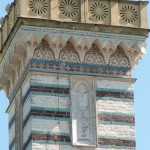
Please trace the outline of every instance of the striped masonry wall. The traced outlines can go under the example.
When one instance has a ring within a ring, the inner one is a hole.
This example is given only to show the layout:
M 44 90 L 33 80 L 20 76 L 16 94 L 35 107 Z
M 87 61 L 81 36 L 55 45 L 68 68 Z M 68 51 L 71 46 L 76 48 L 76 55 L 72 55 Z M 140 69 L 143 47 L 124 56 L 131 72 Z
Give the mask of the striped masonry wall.
M 104 80 L 98 80 L 96 83 L 97 90 L 96 95 L 97 100 L 96 104 L 97 108 L 97 127 L 98 141 L 99 147 L 104 148 L 110 148 L 111 144 L 111 148 L 118 149 L 124 149 L 122 148 L 130 149 L 134 149 L 135 145 L 135 131 L 134 110 L 134 99 L 133 90 L 134 88 L 132 83 L 128 82 L 123 82 Z
M 60 150 L 79 150 L 84 148 L 77 148 L 71 146 L 71 133 L 70 104 L 70 77 L 57 77 L 42 75 L 33 75 L 24 83 L 23 88 L 23 129 L 24 127 L 23 135 L 23 139 L 24 149 L 31 150 L 51 149 Z M 90 150 L 115 150 L 119 149 L 124 150 L 135 150 L 135 135 L 134 108 L 133 83 L 128 82 L 124 82 L 105 80 L 96 80 L 96 103 L 97 111 L 96 109 L 97 127 L 97 148 L 90 148 Z M 85 150 L 89 150 L 89 148 L 85 148 Z
M 69 91 L 70 87 L 68 78 L 61 78 L 57 79 L 57 77 L 39 76 L 33 76 L 31 80 L 30 81 L 30 85 L 28 86 L 24 86 L 23 91 L 26 91 L 24 96 L 23 103 L 24 103 L 23 108 L 23 119 L 24 133 L 23 133 L 25 138 L 23 140 L 24 145 L 24 149 L 30 148 L 30 143 L 32 140 L 36 141 L 42 141 L 47 139 L 47 138 L 51 141 L 61 139 L 61 140 L 57 142 L 64 142 L 69 143 L 71 142 L 70 137 L 70 106 Z
M 9 120 L 9 126 L 8 124 L 9 128 L 9 150 L 14 150 L 15 148 L 15 116 L 16 118 L 15 113 L 15 103 L 13 103 L 8 114 Z

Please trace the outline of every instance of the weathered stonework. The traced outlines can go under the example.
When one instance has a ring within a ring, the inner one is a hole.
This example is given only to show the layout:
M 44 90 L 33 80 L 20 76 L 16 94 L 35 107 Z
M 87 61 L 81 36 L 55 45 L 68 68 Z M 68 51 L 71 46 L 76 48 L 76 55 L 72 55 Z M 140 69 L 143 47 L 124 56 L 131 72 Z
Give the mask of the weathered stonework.
M 131 71 L 146 52 L 146 39 L 148 35 L 148 27 L 146 10 L 147 6 L 147 2 L 142 2 L 107 0 L 104 1 L 94 0 L 16 0 L 11 5 L 9 9 L 8 15 L 4 18 L 0 33 L 0 88 L 5 90 L 10 102 L 10 104 L 7 110 L 9 117 L 9 149 L 12 150 L 105 150 L 127 150 L 125 149 L 134 150 L 136 146 L 135 137 L 134 98 L 134 85 L 135 79 L 131 78 Z

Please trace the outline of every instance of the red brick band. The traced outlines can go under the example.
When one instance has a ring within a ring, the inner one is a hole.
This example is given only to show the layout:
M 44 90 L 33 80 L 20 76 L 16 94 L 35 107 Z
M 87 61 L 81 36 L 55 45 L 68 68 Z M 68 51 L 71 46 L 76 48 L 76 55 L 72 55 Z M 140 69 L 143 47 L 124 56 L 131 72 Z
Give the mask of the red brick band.
M 134 94 L 133 93 L 125 92 L 118 92 L 104 91 L 97 91 L 96 94 L 97 97 L 108 97 L 121 98 L 126 98 L 133 99 L 134 98 Z
M 49 93 L 53 93 L 58 94 L 56 93 L 61 94 L 69 94 L 69 88 L 65 88 L 53 87 L 37 86 L 31 86 L 27 92 L 23 100 L 23 105 L 24 103 L 25 102 L 27 97 L 29 96 L 30 92 L 38 92 Z
M 26 150 L 27 147 L 32 140 L 43 140 L 47 141 L 60 142 L 71 142 L 71 140 L 70 136 L 66 136 L 52 135 L 46 134 L 48 135 L 40 134 L 31 134 L 29 138 L 25 144 L 23 150 Z
M 58 111 L 60 112 L 56 111 L 52 111 L 42 110 L 37 110 L 34 109 L 30 110 L 30 111 L 25 120 L 24 121 L 23 126 L 25 126 L 31 116 L 42 116 L 53 117 L 66 118 L 70 118 L 70 112 L 62 112 Z
M 135 141 L 127 140 L 113 139 L 109 139 L 99 138 L 98 140 L 98 144 L 103 145 L 107 145 L 120 146 L 134 147 L 136 146 L 136 142 Z
M 15 137 L 14 139 L 9 146 L 9 150 L 13 150 L 12 149 L 15 143 Z
M 112 116 L 108 115 L 98 114 L 97 117 L 98 120 L 107 121 L 109 121 L 114 122 L 112 121 L 117 122 L 119 122 L 130 123 L 134 125 L 135 123 L 135 118 L 134 117 L 124 116 Z
M 9 125 L 9 129 L 10 129 L 15 120 L 15 114 L 11 120 L 10 119 Z

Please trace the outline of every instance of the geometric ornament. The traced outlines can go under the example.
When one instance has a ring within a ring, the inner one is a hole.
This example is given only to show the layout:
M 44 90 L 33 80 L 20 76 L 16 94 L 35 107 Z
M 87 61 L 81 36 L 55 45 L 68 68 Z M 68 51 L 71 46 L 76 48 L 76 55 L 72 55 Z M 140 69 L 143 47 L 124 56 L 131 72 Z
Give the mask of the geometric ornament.
M 95 4 L 94 2 L 90 8 L 90 11 L 92 15 L 92 17 L 98 20 L 102 20 L 106 18 L 108 15 L 108 7 L 104 4 L 100 2 L 95 2 Z
M 36 14 L 44 14 L 48 9 L 48 2 L 45 0 L 30 0 L 29 3 L 29 7 L 31 8 L 32 12 L 34 12 Z
M 59 7 L 62 14 L 67 17 L 70 18 L 72 18 L 76 16 L 79 12 L 79 10 L 78 5 L 76 0 L 62 0 L 60 4 L 60 7 Z
M 120 11 L 120 15 L 123 20 L 127 23 L 131 23 L 135 22 L 138 18 L 138 13 L 136 9 L 129 5 L 122 7 Z

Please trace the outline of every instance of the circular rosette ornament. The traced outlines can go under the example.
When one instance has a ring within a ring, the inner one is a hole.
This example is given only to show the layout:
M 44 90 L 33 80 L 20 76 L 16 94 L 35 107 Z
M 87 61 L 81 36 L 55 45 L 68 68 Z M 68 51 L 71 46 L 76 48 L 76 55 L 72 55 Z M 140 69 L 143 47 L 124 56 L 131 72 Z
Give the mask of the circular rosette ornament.
M 92 4 L 90 8 L 90 12 L 91 12 L 93 18 L 97 20 L 105 20 L 103 19 L 107 18 L 108 14 L 108 8 L 105 4 L 98 2 L 96 2 Z
M 66 17 L 71 18 L 75 18 L 73 17 L 77 16 L 78 12 L 79 14 L 78 4 L 77 6 L 77 1 L 75 0 L 62 0 L 60 4 L 60 8 L 61 14 L 65 16 Z
M 39 14 L 40 15 L 45 13 L 48 9 L 48 4 L 46 0 L 30 0 L 29 3 L 29 7 L 31 8 L 32 12 L 36 13 L 34 14 Z
M 122 7 L 122 9 L 120 11 L 120 15 L 122 19 L 123 20 L 127 23 L 131 23 L 135 22 L 138 18 L 138 14 L 137 10 L 133 7 L 129 5 L 127 6 Z

